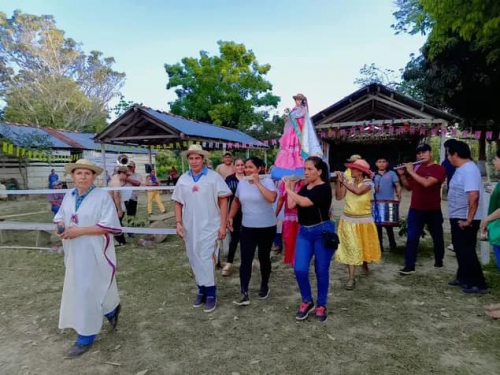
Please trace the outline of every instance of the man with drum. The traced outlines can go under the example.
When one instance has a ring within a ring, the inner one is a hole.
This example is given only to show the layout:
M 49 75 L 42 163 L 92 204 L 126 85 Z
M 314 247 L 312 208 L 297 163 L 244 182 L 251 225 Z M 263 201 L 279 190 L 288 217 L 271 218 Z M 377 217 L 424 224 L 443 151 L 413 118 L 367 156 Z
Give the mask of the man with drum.
M 375 208 L 371 211 L 375 216 L 375 221 L 377 225 L 377 229 L 381 251 L 383 251 L 383 234 L 382 230 L 384 226 L 389 239 L 390 249 L 392 251 L 396 249 L 396 243 L 394 235 L 393 227 L 389 225 L 383 225 L 384 219 L 381 215 L 383 213 L 378 211 L 378 205 L 389 202 L 386 201 L 394 201 L 395 195 L 397 200 L 397 201 L 401 201 L 401 186 L 397 174 L 393 171 L 388 169 L 388 159 L 382 156 L 376 160 L 377 171 L 373 179 L 375 188 L 374 197 Z M 399 203 L 399 202 L 391 202 L 394 203 Z
M 431 146 L 423 142 L 416 148 L 417 158 L 417 163 L 406 163 L 403 168 L 398 168 L 397 170 L 401 178 L 401 182 L 406 189 L 412 191 L 410 207 L 407 219 L 407 239 L 405 255 L 405 267 L 399 271 L 401 275 L 409 275 L 414 273 L 419 241 L 426 224 L 433 240 L 435 261 L 434 268 L 443 268 L 444 247 L 443 230 L 443 217 L 441 209 L 441 186 L 446 177 L 445 169 L 441 165 L 433 163 Z

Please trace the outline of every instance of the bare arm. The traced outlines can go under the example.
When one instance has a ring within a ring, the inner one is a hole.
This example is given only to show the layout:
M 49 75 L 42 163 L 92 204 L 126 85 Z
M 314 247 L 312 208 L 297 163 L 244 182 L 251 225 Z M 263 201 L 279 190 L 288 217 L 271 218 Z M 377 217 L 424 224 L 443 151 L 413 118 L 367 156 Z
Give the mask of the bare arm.
M 127 182 L 133 185 L 134 186 L 139 186 L 141 185 L 141 181 L 132 179 L 128 177 L 124 180 Z
M 469 191 L 468 194 L 468 216 L 466 221 L 459 221 L 458 223 L 461 228 L 470 226 L 474 219 L 474 217 L 477 211 L 479 203 L 479 191 Z
M 397 200 L 401 200 L 402 194 L 402 188 L 400 183 L 395 183 L 396 194 Z
M 241 206 L 241 205 L 240 201 L 238 197 L 235 197 L 232 202 L 230 211 L 228 215 L 228 219 L 232 220 L 235 217 Z
M 182 211 L 183 205 L 180 203 L 176 201 L 174 205 L 174 209 L 176 224 L 176 231 L 178 235 L 180 238 L 184 238 L 183 228 L 182 221 Z
M 73 239 L 82 236 L 86 235 L 88 236 L 92 235 L 99 236 L 108 233 L 108 230 L 102 228 L 98 226 L 80 227 L 70 227 L 65 229 L 65 231 L 58 236 L 62 239 Z
M 410 183 L 403 169 L 399 170 L 398 171 L 399 176 L 400 174 L 401 181 L 403 185 L 403 186 L 406 190 L 410 191 L 412 190 L 411 187 Z
M 223 196 L 225 197 L 219 197 L 218 199 L 218 203 L 220 210 L 221 215 L 220 221 L 220 225 L 218 233 L 218 239 L 224 239 L 226 235 L 226 226 L 228 214 L 228 196 Z
M 337 178 L 335 182 L 335 196 L 336 200 L 343 200 L 346 194 L 346 190 L 343 184 L 344 177 L 342 172 L 336 172 Z
M 261 183 L 260 178 L 258 175 L 253 175 L 254 179 L 253 180 L 255 185 L 259 190 L 267 202 L 272 203 L 276 200 L 277 194 L 277 193 L 278 192 L 269 190 Z
M 297 205 L 301 207 L 309 207 L 314 205 L 314 204 L 309 198 L 301 196 L 293 191 L 292 189 L 287 189 L 287 194 L 289 198 L 288 199 L 293 201 L 294 204 L 293 207 L 289 205 L 290 208 L 293 208 L 297 206 Z
M 344 181 L 344 186 L 346 190 L 348 190 L 354 194 L 357 195 L 361 195 L 365 194 L 370 191 L 371 187 L 366 185 L 363 185 L 359 187 L 353 184 L 346 184 Z

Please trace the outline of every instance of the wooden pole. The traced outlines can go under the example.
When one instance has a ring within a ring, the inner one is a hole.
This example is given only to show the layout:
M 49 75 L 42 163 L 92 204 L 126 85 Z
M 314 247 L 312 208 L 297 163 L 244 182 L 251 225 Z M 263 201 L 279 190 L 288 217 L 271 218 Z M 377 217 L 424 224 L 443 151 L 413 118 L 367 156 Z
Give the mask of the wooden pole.
M 103 143 L 101 143 L 101 151 L 102 163 L 104 171 L 103 180 L 103 185 L 106 186 L 108 185 L 107 178 L 106 179 L 107 174 L 106 161 L 105 144 Z
M 152 154 L 151 145 L 149 145 L 148 148 L 149 163 L 151 167 L 152 169 L 153 167 L 152 158 Z

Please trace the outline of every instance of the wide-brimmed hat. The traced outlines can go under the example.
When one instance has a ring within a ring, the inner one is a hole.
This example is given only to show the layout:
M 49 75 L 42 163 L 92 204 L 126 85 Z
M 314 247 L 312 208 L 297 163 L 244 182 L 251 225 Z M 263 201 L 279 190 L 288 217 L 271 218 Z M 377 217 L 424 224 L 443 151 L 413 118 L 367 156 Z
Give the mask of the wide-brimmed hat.
M 293 96 L 294 101 L 295 100 L 298 99 L 303 100 L 307 100 L 307 98 L 301 93 L 299 93 Z
M 193 144 L 189 146 L 188 150 L 182 151 L 181 154 L 182 156 L 187 158 L 189 155 L 193 153 L 198 154 L 206 158 L 208 158 L 210 154 L 208 151 L 204 150 L 203 149 L 200 145 L 194 144 Z
M 350 156 L 347 160 L 347 162 L 352 163 L 357 160 L 363 159 L 361 155 L 357 154 L 354 154 Z
M 86 159 L 80 159 L 75 163 L 70 163 L 65 166 L 65 170 L 66 172 L 71 174 L 76 169 L 88 169 L 96 173 L 96 175 L 100 175 L 103 171 L 103 168 L 100 167 L 96 165 L 90 161 Z
M 346 167 L 351 169 L 355 169 L 360 171 L 370 176 L 373 174 L 368 163 L 364 159 L 360 159 L 353 162 L 354 163 L 349 163 L 345 164 Z

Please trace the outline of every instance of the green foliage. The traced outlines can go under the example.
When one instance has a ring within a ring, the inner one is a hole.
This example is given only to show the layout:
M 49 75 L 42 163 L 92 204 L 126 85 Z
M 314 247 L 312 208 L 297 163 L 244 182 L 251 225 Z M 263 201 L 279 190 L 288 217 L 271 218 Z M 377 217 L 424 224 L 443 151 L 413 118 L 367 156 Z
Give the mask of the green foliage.
M 64 36 L 64 31 L 57 29 L 53 16 L 48 15 L 40 16 L 25 14 L 17 9 L 11 18 L 0 12 L 0 97 L 7 102 L 5 117 L 9 121 L 22 122 L 71 130 L 88 131 L 98 130 L 104 126 L 107 116 L 106 105 L 118 92 L 124 82 L 125 74 L 114 71 L 112 67 L 115 61 L 112 57 L 104 57 L 100 51 L 92 51 L 88 54 L 84 53 L 79 43 Z
M 459 39 L 471 43 L 474 49 L 478 49 L 484 52 L 488 64 L 493 63 L 500 58 L 500 2 L 495 0 L 396 0 L 398 10 L 394 13 L 397 23 L 391 26 L 399 33 L 403 32 L 429 34 L 429 56 L 433 58 L 447 49 Z
M 155 157 L 155 168 L 157 175 L 160 179 L 166 179 L 168 173 L 173 166 L 180 172 L 182 169 L 182 164 L 180 152 L 179 150 L 162 150 L 157 153 Z M 187 166 L 187 160 L 185 164 Z
M 169 78 L 167 89 L 174 89 L 178 99 L 169 104 L 172 113 L 188 118 L 246 131 L 250 130 L 266 132 L 274 132 L 278 123 L 269 118 L 268 110 L 276 108 L 281 98 L 272 94 L 272 84 L 265 78 L 271 68 L 269 64 L 260 65 L 254 53 L 243 45 L 234 42 L 218 41 L 220 55 L 212 56 L 201 50 L 199 58 L 183 58 L 180 63 L 164 65 Z
M 126 101 L 124 96 L 120 94 L 120 99 L 118 103 L 111 109 L 111 113 L 112 112 L 118 117 L 120 116 L 132 107 L 135 106 L 141 106 L 144 104 L 142 103 L 138 103 L 131 101 Z

